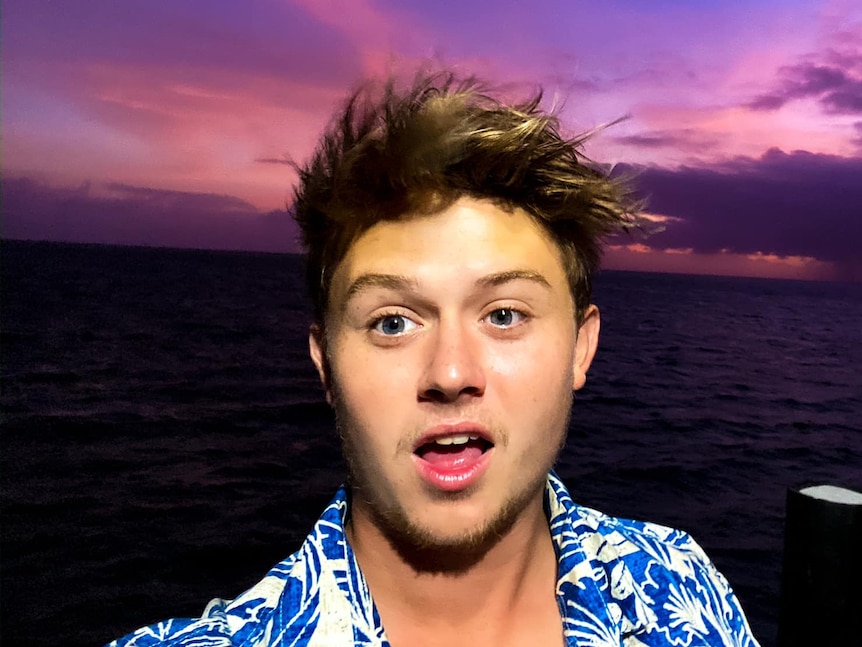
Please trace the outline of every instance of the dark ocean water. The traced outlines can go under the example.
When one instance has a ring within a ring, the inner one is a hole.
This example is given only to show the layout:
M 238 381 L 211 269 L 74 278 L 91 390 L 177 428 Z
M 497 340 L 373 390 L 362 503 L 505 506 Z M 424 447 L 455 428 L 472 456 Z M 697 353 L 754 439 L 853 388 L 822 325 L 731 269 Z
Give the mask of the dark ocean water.
M 306 350 L 308 311 L 302 292 L 301 260 L 294 256 L 5 242 L 0 247 L 2 306 L 2 465 L 2 564 L 0 634 L 3 645 L 98 645 L 147 623 L 168 617 L 199 614 L 210 597 L 234 597 L 297 547 L 341 480 L 343 469 L 331 421 Z M 557 468 L 578 502 L 618 516 L 647 519 L 689 530 L 732 583 L 763 646 L 773 645 L 777 619 L 786 487 L 825 481 L 859 488 L 862 478 L 862 285 L 606 272 L 598 278 L 595 298 L 603 313 L 602 342 L 586 388 L 577 396 L 568 446 Z

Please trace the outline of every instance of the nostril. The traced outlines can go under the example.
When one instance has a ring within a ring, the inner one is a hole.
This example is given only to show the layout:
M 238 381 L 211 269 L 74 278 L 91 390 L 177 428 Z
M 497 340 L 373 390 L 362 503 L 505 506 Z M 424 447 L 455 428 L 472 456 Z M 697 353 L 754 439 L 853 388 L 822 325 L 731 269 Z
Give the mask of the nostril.
M 438 389 L 433 388 L 424 390 L 420 395 L 420 400 L 439 402 L 446 401 L 443 392 Z
M 442 402 L 453 402 L 462 397 L 481 397 L 485 390 L 477 386 L 468 386 L 458 389 L 448 389 L 437 387 L 432 387 L 422 390 L 419 396 L 419 401 Z

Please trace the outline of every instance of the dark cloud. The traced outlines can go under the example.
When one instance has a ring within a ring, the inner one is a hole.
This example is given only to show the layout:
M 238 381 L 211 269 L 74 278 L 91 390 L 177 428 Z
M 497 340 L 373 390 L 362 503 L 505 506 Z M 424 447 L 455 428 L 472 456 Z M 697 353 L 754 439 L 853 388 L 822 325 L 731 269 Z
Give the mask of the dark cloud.
M 273 158 L 261 158 L 255 159 L 255 162 L 259 163 L 281 165 L 285 165 L 292 166 L 293 162 L 287 158 Z
M 783 256 L 807 256 L 837 264 L 840 278 L 862 280 L 862 157 L 848 158 L 802 152 L 785 153 L 774 148 L 759 158 L 740 158 L 717 166 L 637 169 L 637 184 L 649 201 L 649 211 L 676 218 L 646 241 L 657 249 L 692 248 L 695 252 L 710 253 L 726 250 L 742 254 L 761 252 Z M 297 231 L 286 210 L 260 214 L 252 205 L 236 197 L 165 190 L 113 183 L 100 192 L 87 185 L 72 189 L 53 188 L 26 178 L 2 178 L 2 234 L 4 238 L 271 251 L 296 251 Z M 634 170 L 618 168 L 623 173 Z
M 712 253 L 724 249 L 743 254 L 761 252 L 789 256 L 808 256 L 837 263 L 849 276 L 859 272 L 862 265 L 862 180 L 862 158 L 848 158 L 797 151 L 789 154 L 773 148 L 758 159 L 743 158 L 708 168 L 644 169 L 637 178 L 638 186 L 649 199 L 649 211 L 684 219 L 680 222 L 669 222 L 665 230 L 649 239 L 649 244 L 659 248 L 692 248 L 697 252 Z
M 823 56 L 824 60 L 828 63 L 843 69 L 853 69 L 862 70 L 862 50 L 856 50 L 851 51 L 847 50 L 842 51 L 832 50 L 826 51 Z M 848 41 L 848 45 L 855 45 L 858 49 L 858 39 L 854 34 Z
M 282 252 L 297 250 L 297 230 L 287 211 L 260 212 L 252 205 L 234 196 L 173 191 L 111 183 L 98 191 L 88 184 L 72 189 L 51 187 L 28 178 L 1 178 L 0 197 L 3 207 L 2 238 L 95 243 Z
M 652 131 L 647 133 L 615 138 L 616 141 L 627 146 L 646 149 L 672 148 L 677 151 L 687 151 L 695 153 L 702 153 L 707 150 L 714 149 L 720 142 L 714 137 L 692 129 Z
M 747 105 L 754 110 L 776 110 L 794 99 L 815 98 L 827 112 L 838 114 L 853 114 L 862 113 L 862 76 L 854 72 L 857 63 L 846 56 L 842 61 L 848 64 L 846 68 L 835 64 L 829 65 L 806 63 L 783 67 L 779 71 L 779 82 L 775 89 L 757 97 Z
M 661 134 L 652 134 L 648 135 L 635 135 L 616 138 L 617 141 L 623 144 L 634 147 L 651 149 L 668 147 L 669 146 L 675 146 L 679 143 L 679 138 L 671 135 Z
M 848 114 L 862 113 L 862 81 L 856 81 L 850 87 L 831 93 L 824 99 L 824 103 L 834 112 Z

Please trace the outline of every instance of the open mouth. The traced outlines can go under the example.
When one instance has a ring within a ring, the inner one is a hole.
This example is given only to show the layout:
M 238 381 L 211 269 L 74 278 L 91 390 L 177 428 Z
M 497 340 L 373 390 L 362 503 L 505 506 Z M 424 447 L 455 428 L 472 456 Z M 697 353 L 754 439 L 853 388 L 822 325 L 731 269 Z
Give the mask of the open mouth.
M 421 478 L 436 491 L 447 492 L 465 492 L 472 486 L 478 484 L 489 468 L 494 452 L 495 443 L 491 440 L 492 435 L 479 425 L 468 422 L 451 425 L 440 425 L 430 429 L 418 440 L 413 452 L 415 466 Z
M 433 465 L 454 467 L 479 460 L 482 455 L 493 447 L 493 443 L 478 434 L 461 433 L 439 437 L 418 446 L 414 452 L 421 459 Z

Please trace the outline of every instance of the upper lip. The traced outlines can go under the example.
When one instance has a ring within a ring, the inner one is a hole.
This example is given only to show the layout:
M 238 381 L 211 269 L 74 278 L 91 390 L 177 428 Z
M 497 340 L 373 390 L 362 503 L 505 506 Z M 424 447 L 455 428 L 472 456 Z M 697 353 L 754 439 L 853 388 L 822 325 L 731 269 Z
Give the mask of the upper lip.
M 440 424 L 426 430 L 416 441 L 413 446 L 414 452 L 424 445 L 434 442 L 440 438 L 451 436 L 467 434 L 483 440 L 493 445 L 492 433 L 479 423 L 467 421 L 457 423 Z

